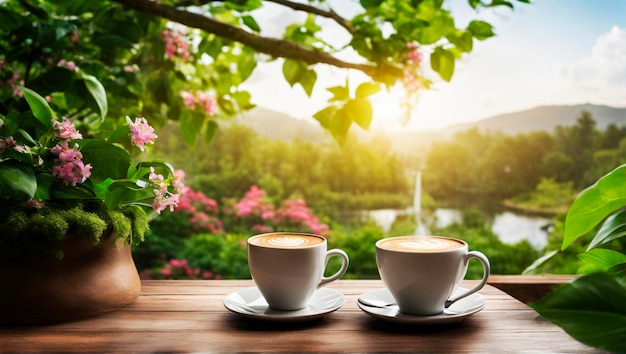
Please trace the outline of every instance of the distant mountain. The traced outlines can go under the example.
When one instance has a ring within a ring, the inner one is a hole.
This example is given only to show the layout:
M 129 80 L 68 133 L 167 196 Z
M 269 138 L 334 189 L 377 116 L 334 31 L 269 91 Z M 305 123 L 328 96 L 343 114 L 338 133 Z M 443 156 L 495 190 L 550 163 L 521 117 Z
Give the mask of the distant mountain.
M 612 123 L 621 127 L 626 126 L 626 108 L 616 108 L 607 106 L 588 104 L 566 106 L 542 106 L 527 110 L 499 115 L 469 123 L 453 125 L 439 130 L 426 131 L 393 133 L 389 136 L 396 151 L 405 152 L 426 151 L 433 142 L 448 139 L 458 132 L 473 128 L 477 128 L 483 131 L 500 131 L 506 134 L 513 135 L 535 131 L 545 131 L 552 132 L 556 126 L 573 126 L 582 111 L 590 112 L 599 129 L 603 130 Z M 236 121 L 250 127 L 262 136 L 272 139 L 288 140 L 295 139 L 317 142 L 324 142 L 332 140 L 329 134 L 314 122 L 293 118 L 286 114 L 258 107 L 240 116 Z M 360 131 L 356 131 L 358 138 L 366 142 L 373 134 Z
M 317 142 L 326 141 L 330 139 L 330 135 L 325 132 L 321 126 L 301 119 L 297 119 L 283 113 L 259 107 L 255 107 L 234 121 L 251 128 L 261 136 L 272 139 L 287 140 L 296 139 Z
M 527 132 L 540 130 L 552 132 L 557 125 L 566 126 L 571 126 L 575 124 L 577 119 L 582 111 L 588 111 L 596 122 L 597 126 L 600 130 L 605 130 L 607 126 L 613 123 L 619 126 L 626 126 L 626 108 L 616 108 L 602 105 L 584 104 L 579 105 L 563 106 L 542 106 L 527 110 L 517 112 L 502 114 L 474 122 L 454 125 L 443 129 L 448 134 L 476 127 L 482 130 L 500 131 L 507 134 L 514 135 Z

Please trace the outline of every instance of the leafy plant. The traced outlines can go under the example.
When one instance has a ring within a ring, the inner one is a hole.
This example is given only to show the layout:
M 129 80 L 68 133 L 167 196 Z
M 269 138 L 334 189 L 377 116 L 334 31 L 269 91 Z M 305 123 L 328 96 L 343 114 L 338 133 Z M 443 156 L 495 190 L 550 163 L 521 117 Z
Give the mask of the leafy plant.
M 561 250 L 565 249 L 577 239 L 588 234 L 601 224 L 590 243 L 586 251 L 578 256 L 583 262 L 578 273 L 590 273 L 555 290 L 532 306 L 543 317 L 560 326 L 574 338 L 586 344 L 602 349 L 617 352 L 626 351 L 626 256 L 624 252 L 624 237 L 626 233 L 626 164 L 618 167 L 600 179 L 596 183 L 585 190 L 578 196 L 570 208 L 566 217 L 564 237 Z M 610 243 L 618 243 L 621 252 L 600 247 Z
M 60 256 L 59 243 L 70 234 L 82 234 L 96 245 L 105 231 L 114 231 L 118 239 L 134 244 L 141 242 L 148 227 L 148 217 L 145 210 L 152 210 L 158 214 L 168 207 L 173 210 L 178 202 L 178 191 L 182 186 L 180 179 L 175 177 L 171 166 L 160 161 L 134 163 L 124 146 L 135 146 L 142 150 L 157 137 L 143 116 L 132 121 L 127 117 L 128 123 L 111 132 L 101 131 L 100 134 L 83 137 L 72 121 L 65 117 L 58 119 L 46 99 L 29 89 L 20 85 L 19 89 L 30 110 L 21 112 L 13 111 L 0 115 L 0 209 L 0 229 L 6 230 L 0 238 L 0 245 L 3 255 L 14 255 L 31 248 L 43 248 Z M 107 108 L 106 95 L 99 89 L 102 85 L 94 78 L 90 76 L 88 87 L 95 87 L 86 95 L 97 102 L 96 124 L 104 124 Z

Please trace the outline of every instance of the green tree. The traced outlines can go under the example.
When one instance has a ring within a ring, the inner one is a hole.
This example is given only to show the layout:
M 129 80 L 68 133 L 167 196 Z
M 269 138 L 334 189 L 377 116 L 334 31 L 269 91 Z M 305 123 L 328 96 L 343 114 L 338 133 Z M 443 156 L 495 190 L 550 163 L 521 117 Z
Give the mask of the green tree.
M 328 88 L 333 95 L 328 107 L 314 115 L 339 141 L 343 141 L 352 123 L 368 130 L 372 116 L 372 107 L 368 98 L 383 86 L 405 85 L 408 105 L 419 90 L 429 88 L 420 55 L 429 54 L 430 68 L 444 81 L 451 80 L 457 59 L 472 51 L 474 42 L 494 36 L 492 25 L 476 18 L 465 25 L 457 23 L 443 0 L 402 1 L 392 0 L 366 0 L 350 3 L 352 16 L 340 15 L 341 3 L 320 0 L 301 2 L 286 0 L 235 0 L 223 1 L 201 0 L 120 0 L 90 1 L 53 0 L 49 1 L 9 0 L 0 3 L 0 80 L 5 84 L 0 89 L 0 99 L 8 108 L 25 104 L 13 89 L 18 82 L 52 99 L 51 103 L 59 113 L 80 122 L 80 128 L 113 130 L 127 115 L 148 117 L 152 122 L 164 124 L 168 120 L 179 121 L 183 140 L 191 146 L 201 137 L 208 141 L 214 136 L 218 120 L 254 106 L 250 93 L 241 88 L 261 62 L 278 59 L 282 61 L 284 78 L 291 85 L 300 87 L 310 96 L 317 81 L 316 66 L 323 65 L 363 72 L 369 79 Z M 80 99 L 79 92 L 94 89 L 90 76 L 99 78 L 108 96 L 110 118 L 101 124 L 85 111 L 86 107 L 97 105 L 96 101 Z M 287 24 L 280 38 L 267 36 L 264 31 L 269 24 L 260 22 L 259 10 L 273 11 L 271 6 L 301 15 L 296 23 Z M 492 7 L 514 7 L 514 1 L 469 0 L 468 5 L 475 10 Z M 335 27 L 346 35 L 346 42 L 334 43 L 322 36 L 322 27 Z M 354 61 L 343 60 L 347 51 L 353 53 Z M 529 3 L 529 0 L 517 0 L 516 3 Z

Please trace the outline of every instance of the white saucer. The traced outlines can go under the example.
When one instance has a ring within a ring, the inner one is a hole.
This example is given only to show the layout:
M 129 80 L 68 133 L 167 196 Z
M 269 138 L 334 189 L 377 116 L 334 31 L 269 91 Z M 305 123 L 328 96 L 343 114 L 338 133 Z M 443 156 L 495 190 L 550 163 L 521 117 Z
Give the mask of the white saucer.
M 393 304 L 388 306 L 382 307 L 369 306 L 359 301 L 357 303 L 360 309 L 372 316 L 383 320 L 400 323 L 419 324 L 445 324 L 459 322 L 463 321 L 465 318 L 483 309 L 485 305 L 485 300 L 483 296 L 478 293 L 472 294 L 456 302 L 446 309 L 440 314 L 428 316 L 418 316 L 401 313 L 392 296 L 387 288 L 383 288 L 366 292 L 358 298 L 364 302 Z M 464 288 L 458 288 L 455 293 L 468 290 Z
M 224 306 L 231 311 L 244 316 L 257 319 L 277 321 L 302 321 L 315 319 L 338 309 L 345 304 L 346 298 L 341 294 L 331 289 L 325 288 L 318 289 L 313 295 L 308 306 L 304 309 L 292 311 L 282 311 L 271 309 L 256 287 L 240 289 L 228 295 L 224 300 Z

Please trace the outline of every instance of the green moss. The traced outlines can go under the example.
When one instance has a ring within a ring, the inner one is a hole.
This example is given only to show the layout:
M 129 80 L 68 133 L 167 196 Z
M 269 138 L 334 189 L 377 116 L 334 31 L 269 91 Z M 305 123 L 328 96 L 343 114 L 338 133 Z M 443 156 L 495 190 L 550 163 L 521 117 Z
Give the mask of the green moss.
M 118 211 L 113 211 L 102 208 L 94 210 L 89 209 L 80 204 L 69 205 L 48 203 L 40 209 L 33 208 L 9 206 L 0 206 L 0 258 L 11 257 L 35 250 L 42 250 L 62 258 L 61 243 L 68 235 L 79 235 L 86 238 L 94 245 L 100 245 L 102 236 L 110 231 L 114 231 L 119 239 L 125 239 L 127 243 L 138 244 L 144 240 L 144 234 L 149 228 L 147 214 L 138 206 L 127 206 Z

